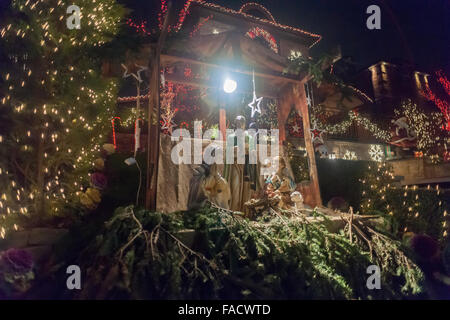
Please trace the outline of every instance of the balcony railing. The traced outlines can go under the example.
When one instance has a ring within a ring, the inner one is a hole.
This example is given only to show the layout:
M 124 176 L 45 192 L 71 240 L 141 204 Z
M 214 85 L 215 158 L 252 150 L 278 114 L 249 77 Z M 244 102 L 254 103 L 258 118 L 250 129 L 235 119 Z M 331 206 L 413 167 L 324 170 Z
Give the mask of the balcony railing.
M 362 127 L 357 124 L 358 123 L 353 122 L 347 129 L 345 132 L 336 134 L 327 134 L 327 139 L 332 140 L 340 140 L 358 142 L 371 143 L 375 143 L 379 142 L 369 131 Z

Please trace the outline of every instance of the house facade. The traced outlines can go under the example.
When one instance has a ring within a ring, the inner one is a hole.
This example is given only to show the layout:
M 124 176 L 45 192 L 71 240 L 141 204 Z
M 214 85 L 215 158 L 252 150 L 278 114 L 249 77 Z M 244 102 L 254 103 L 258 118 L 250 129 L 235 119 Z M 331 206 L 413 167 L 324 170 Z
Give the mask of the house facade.
M 392 164 L 395 173 L 399 178 L 402 185 L 444 183 L 450 181 L 450 164 L 444 155 L 438 163 L 428 158 L 424 157 L 423 153 L 418 151 L 416 134 L 406 121 L 395 112 L 403 103 L 410 101 L 426 114 L 438 113 L 439 109 L 425 97 L 423 93 L 426 88 L 436 91 L 440 90 L 430 74 L 416 70 L 412 64 L 405 62 L 396 63 L 380 61 L 362 70 L 355 76 L 353 81 L 368 98 L 364 99 L 350 110 L 361 116 L 360 119 L 368 120 L 366 126 L 364 121 L 353 121 L 344 132 L 326 135 L 327 156 L 331 159 L 362 160 L 387 160 Z M 448 134 L 443 130 L 437 139 L 441 139 L 442 143 L 438 143 L 440 152 L 445 153 L 446 141 L 448 141 Z M 337 118 L 349 110 L 340 108 L 336 109 L 329 107 L 328 111 Z M 391 137 L 389 141 L 376 136 L 376 130 L 390 132 Z M 321 89 L 316 89 L 319 96 Z M 378 128 L 371 128 L 370 123 Z

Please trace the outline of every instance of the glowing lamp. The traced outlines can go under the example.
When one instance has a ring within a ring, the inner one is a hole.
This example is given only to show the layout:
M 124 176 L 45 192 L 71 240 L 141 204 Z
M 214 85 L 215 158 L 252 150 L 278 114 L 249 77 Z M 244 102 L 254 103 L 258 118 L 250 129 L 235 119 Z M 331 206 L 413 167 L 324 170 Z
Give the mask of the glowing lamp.
M 226 93 L 231 93 L 235 91 L 237 87 L 237 85 L 236 81 L 231 79 L 227 78 L 224 83 L 224 87 L 223 88 Z

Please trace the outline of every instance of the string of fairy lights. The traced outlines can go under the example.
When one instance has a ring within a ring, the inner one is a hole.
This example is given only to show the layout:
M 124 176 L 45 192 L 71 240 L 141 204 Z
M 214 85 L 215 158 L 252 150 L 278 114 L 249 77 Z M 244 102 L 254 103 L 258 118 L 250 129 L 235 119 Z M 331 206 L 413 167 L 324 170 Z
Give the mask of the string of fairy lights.
M 244 5 L 239 11 L 223 7 L 219 5 L 201 0 L 187 0 L 184 5 L 179 14 L 178 21 L 175 26 L 175 30 L 180 30 L 189 11 L 190 6 L 194 3 L 200 4 L 205 7 L 212 8 L 226 13 L 245 17 L 258 22 L 265 24 L 269 26 L 274 27 L 288 31 L 298 33 L 309 36 L 314 39 L 313 43 L 309 46 L 310 48 L 316 44 L 321 40 L 321 36 L 298 28 L 293 27 L 280 24 L 273 20 L 273 16 L 270 15 L 272 19 L 270 20 L 264 18 L 260 18 L 253 15 L 247 13 L 243 11 L 245 9 Z M 167 0 L 161 0 L 161 14 L 158 16 L 160 28 L 162 27 L 162 18 L 167 11 Z M 258 6 L 264 10 L 262 11 L 268 11 L 263 6 Z
M 69 30 L 66 26 L 66 8 L 72 4 L 67 1 L 21 0 L 14 0 L 11 5 L 14 10 L 21 13 L 27 19 L 19 19 L 10 23 L 6 22 L 0 29 L 0 39 L 11 51 L 9 57 L 12 62 L 9 69 L 1 73 L 6 89 L 6 94 L 0 100 L 4 108 L 10 108 L 21 125 L 17 126 L 0 140 L 4 147 L 11 148 L 16 155 L 13 163 L 3 162 L 0 167 L 0 177 L 7 187 L 2 190 L 0 205 L 0 217 L 4 220 L 12 214 L 16 213 L 28 215 L 33 207 L 33 201 L 39 197 L 51 202 L 47 207 L 57 215 L 63 205 L 73 201 L 89 180 L 89 169 L 101 149 L 100 145 L 104 138 L 103 132 L 108 132 L 109 126 L 105 120 L 113 116 L 118 84 L 115 80 L 103 79 L 99 81 L 99 70 L 93 69 L 97 62 L 87 63 L 80 56 L 80 47 L 86 48 L 99 47 L 109 41 L 118 31 L 123 11 L 122 7 L 116 5 L 114 0 L 81 0 L 76 3 L 81 9 L 81 30 Z M 0 238 L 6 237 L 7 226 L 0 222 Z M 43 179 L 42 190 L 37 182 L 41 174 Z M 18 179 L 15 171 L 19 171 L 22 178 Z M 17 230 L 20 226 L 14 224 L 13 228 Z M 78 90 L 73 86 L 79 84 Z M 73 141 L 78 141 L 79 147 Z
M 418 106 L 410 100 L 403 103 L 400 110 L 393 110 L 398 117 L 404 116 L 414 132 L 417 139 L 416 146 L 418 150 L 423 152 L 425 156 L 431 157 L 429 158 L 436 161 L 441 156 L 438 154 L 439 146 L 447 146 L 448 141 L 442 133 L 442 118 L 441 114 L 436 112 L 428 113 L 427 114 L 419 110 Z
M 361 194 L 364 200 L 361 206 L 362 210 L 367 212 L 371 209 L 375 209 L 379 205 L 383 206 L 388 214 L 392 216 L 398 213 L 396 210 L 406 210 L 409 219 L 418 218 L 424 212 L 420 212 L 421 202 L 419 190 L 426 190 L 429 192 L 434 192 L 438 197 L 442 191 L 437 183 L 433 188 L 430 184 L 425 187 L 420 188 L 416 185 L 406 185 L 402 187 L 396 186 L 396 183 L 394 174 L 386 162 L 380 162 L 375 164 L 376 171 L 371 171 L 373 165 L 369 165 L 368 169 L 371 173 L 364 179 L 359 180 L 363 185 L 363 190 Z M 449 231 L 448 217 L 448 213 L 445 207 L 447 204 L 440 199 L 437 204 L 442 215 L 442 237 L 447 240 Z M 402 190 L 402 208 L 395 208 L 388 202 L 388 193 L 392 195 L 392 190 Z M 405 225 L 403 232 L 411 231 Z
M 416 148 L 426 156 L 434 163 L 439 161 L 442 157 L 439 153 L 441 149 L 447 150 L 447 147 L 450 142 L 448 137 L 443 134 L 443 126 L 442 115 L 436 112 L 426 113 L 421 111 L 417 105 L 409 99 L 401 104 L 400 108 L 393 111 L 396 117 L 405 117 L 411 129 L 415 134 L 416 138 Z M 370 132 L 376 138 L 387 143 L 392 140 L 393 134 L 390 130 L 383 129 L 377 124 L 373 122 L 359 113 L 353 110 L 349 111 L 347 117 L 340 121 L 332 124 L 327 122 L 319 116 L 324 114 L 321 105 L 314 105 L 312 108 L 312 122 L 316 121 L 323 130 L 330 134 L 344 134 L 354 122 L 360 125 Z
M 204 18 L 201 18 L 199 22 L 195 25 L 193 29 L 190 33 L 189 36 L 192 37 L 205 25 L 208 21 L 214 17 L 212 14 Z
M 260 37 L 264 39 L 267 43 L 269 45 L 270 49 L 276 53 L 279 51 L 277 43 L 274 37 L 267 31 L 262 28 L 258 27 L 252 27 L 246 34 L 249 38 L 254 39 L 258 37 Z
M 390 131 L 380 128 L 380 126 L 353 110 L 349 111 L 347 117 L 343 120 L 337 123 L 333 124 L 326 123 L 319 119 L 318 115 L 322 113 L 321 105 L 316 105 L 312 107 L 312 113 L 313 121 L 319 121 L 316 123 L 319 123 L 321 128 L 325 130 L 327 133 L 334 134 L 341 134 L 346 132 L 351 125 L 355 122 L 357 123 L 373 134 L 376 138 L 381 140 L 385 142 L 389 142 L 392 136 Z
M 199 4 L 205 7 L 212 8 L 225 13 L 241 16 L 269 25 L 271 27 L 276 27 L 288 31 L 298 33 L 309 36 L 314 39 L 310 47 L 314 46 L 316 44 L 321 40 L 321 36 L 301 29 L 277 23 L 273 17 L 267 9 L 259 4 L 253 3 L 244 4 L 239 11 L 223 7 L 219 5 L 201 0 L 186 0 L 178 15 L 178 21 L 173 25 L 168 25 L 167 29 L 170 33 L 173 29 L 176 33 L 180 30 L 189 12 L 190 8 L 193 3 Z M 168 0 L 161 0 L 160 11 L 158 14 L 158 24 L 160 31 L 163 27 L 164 19 L 163 19 L 168 11 Z M 245 12 L 248 6 L 257 7 L 268 14 L 269 19 L 260 18 Z
M 71 3 L 61 0 L 13 0 L 12 7 L 30 19 L 7 23 L 0 28 L 0 38 L 6 43 L 13 43 L 17 41 L 27 41 L 37 49 L 37 53 L 24 51 L 14 52 L 8 57 L 14 62 L 15 70 L 0 72 L 6 86 L 6 94 L 0 100 L 3 107 L 8 107 L 26 123 L 30 123 L 25 130 L 12 132 L 6 136 L 0 135 L 0 143 L 7 145 L 19 145 L 24 160 L 36 149 L 36 142 L 43 145 L 42 167 L 44 178 L 44 197 L 48 200 L 53 200 L 52 205 L 54 212 L 60 210 L 62 204 L 69 202 L 73 194 L 78 195 L 83 189 L 89 178 L 89 168 L 101 150 L 101 143 L 104 138 L 103 132 L 110 130 L 110 123 L 104 119 L 112 119 L 115 115 L 111 106 L 115 105 L 118 87 L 116 80 L 104 80 L 101 86 L 97 83 L 99 71 L 78 65 L 76 61 L 69 58 L 72 54 L 79 57 L 75 52 L 85 48 L 102 46 L 110 40 L 112 36 L 118 32 L 123 11 L 115 5 L 115 0 L 81 0 L 76 3 L 82 8 L 81 17 L 82 29 L 69 31 L 65 25 L 66 9 Z M 5 177 L 7 182 L 0 196 L 0 216 L 4 219 L 15 212 L 25 215 L 29 214 L 29 203 L 39 196 L 39 192 L 32 182 L 30 190 L 24 187 L 23 181 L 14 178 L 13 171 L 4 163 L 0 165 L 0 178 Z M 391 134 L 358 113 L 350 112 L 349 118 L 338 124 L 328 125 L 324 123 L 324 129 L 330 133 L 343 133 L 355 120 L 381 140 L 389 141 Z M 180 13 L 176 28 L 180 29 L 188 12 L 191 2 L 196 2 L 231 13 L 246 16 L 250 15 L 199 1 L 187 1 Z M 280 28 L 309 35 L 319 41 L 321 36 L 295 28 L 281 25 L 275 22 L 250 16 L 254 19 Z M 47 95 L 45 104 L 39 100 L 31 101 L 25 98 L 28 92 L 35 92 L 36 88 Z M 423 122 L 413 106 L 404 114 L 415 122 Z M 19 163 L 14 165 L 22 172 L 25 180 L 34 180 Z M 166 1 L 162 0 L 162 11 L 158 17 L 160 26 L 167 9 Z M 81 147 L 75 147 L 72 143 L 80 137 L 88 137 Z M 429 128 L 425 126 L 414 129 L 421 135 L 429 134 Z M 71 92 L 63 93 L 67 87 L 80 84 L 76 93 Z M 0 237 L 4 238 L 8 229 L 0 223 Z M 94 118 L 85 115 L 90 113 L 87 107 L 96 108 Z M 420 148 L 429 148 L 431 141 L 425 139 Z M 149 34 L 143 25 L 129 25 Z M 69 165 L 75 170 L 63 170 L 61 164 Z M 14 223 L 13 227 L 16 231 L 21 227 Z M 55 155 L 61 159 L 54 164 Z M 387 191 L 387 187 L 380 189 L 380 193 Z M 436 123 L 436 119 L 431 117 L 431 123 Z M 72 178 L 69 184 L 67 177 Z

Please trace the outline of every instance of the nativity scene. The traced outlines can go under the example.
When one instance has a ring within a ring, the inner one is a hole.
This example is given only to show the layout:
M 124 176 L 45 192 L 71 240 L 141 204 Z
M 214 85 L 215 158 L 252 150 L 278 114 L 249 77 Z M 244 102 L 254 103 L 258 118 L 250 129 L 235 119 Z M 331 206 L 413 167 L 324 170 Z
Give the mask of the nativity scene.
M 77 4 L 66 8 L 65 1 L 13 0 L 4 15 L 0 9 L 0 196 L 0 299 L 196 300 L 363 299 L 415 299 L 445 296 L 450 282 L 448 186 L 429 179 L 430 175 L 442 182 L 448 174 L 448 126 L 442 113 L 423 114 L 412 100 L 402 103 L 393 120 L 376 122 L 384 115 L 378 107 L 395 88 L 397 66 L 383 62 L 371 66 L 362 76 L 375 84 L 364 90 L 343 73 L 347 65 L 338 48 L 317 55 L 315 51 L 323 36 L 282 22 L 287 17 L 275 17 L 265 6 L 251 1 L 233 9 L 202 0 L 119 1 L 115 0 L 79 1 L 83 6 L 77 14 Z M 444 104 L 430 89 L 431 78 L 415 72 L 415 89 L 424 88 L 426 95 L 445 111 Z M 212 310 L 186 306 L 178 314 L 211 314 Z M 445 92 L 449 81 L 442 72 L 437 80 Z M 414 154 L 414 158 L 400 159 L 401 154 Z M 432 291 L 426 280 L 433 280 Z

